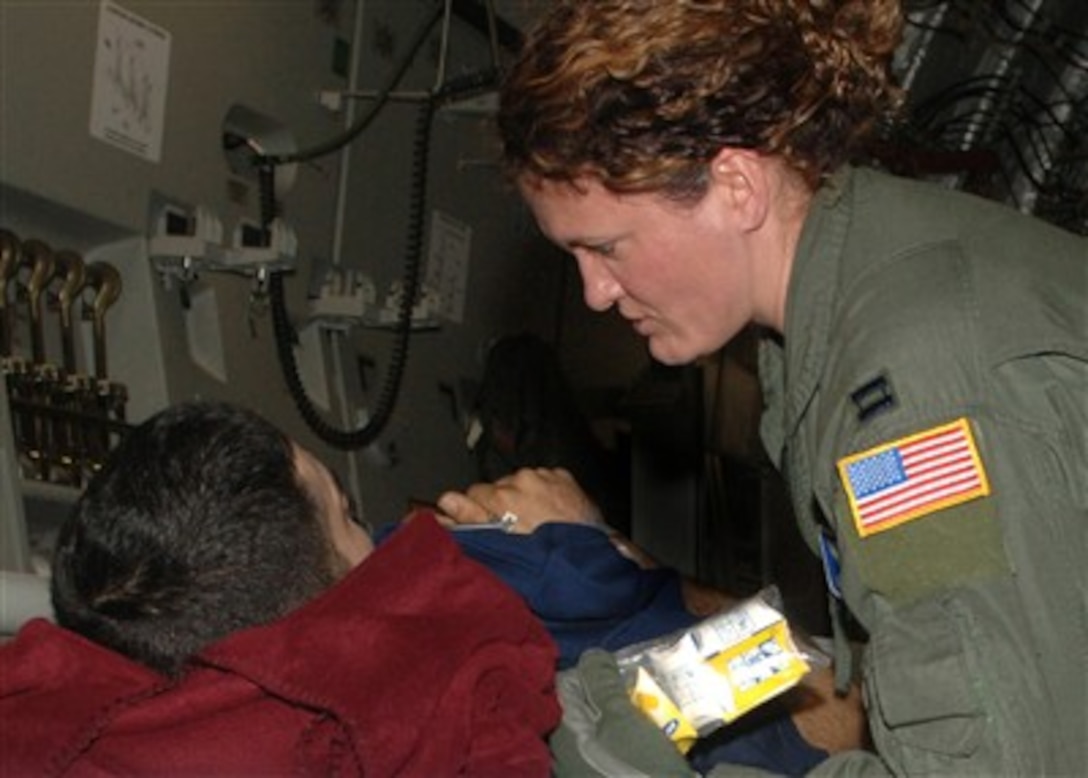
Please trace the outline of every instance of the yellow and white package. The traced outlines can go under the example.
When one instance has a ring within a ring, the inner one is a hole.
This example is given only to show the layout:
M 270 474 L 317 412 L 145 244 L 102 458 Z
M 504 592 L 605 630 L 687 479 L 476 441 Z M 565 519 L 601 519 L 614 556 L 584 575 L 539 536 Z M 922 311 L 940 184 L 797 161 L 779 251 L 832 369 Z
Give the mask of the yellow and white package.
M 634 705 L 646 713 L 685 754 L 697 739 L 734 720 L 795 685 L 811 668 L 816 655 L 799 650 L 786 620 L 777 604 L 780 598 L 776 587 L 768 587 L 749 599 L 705 619 L 690 628 L 625 648 L 615 655 Z

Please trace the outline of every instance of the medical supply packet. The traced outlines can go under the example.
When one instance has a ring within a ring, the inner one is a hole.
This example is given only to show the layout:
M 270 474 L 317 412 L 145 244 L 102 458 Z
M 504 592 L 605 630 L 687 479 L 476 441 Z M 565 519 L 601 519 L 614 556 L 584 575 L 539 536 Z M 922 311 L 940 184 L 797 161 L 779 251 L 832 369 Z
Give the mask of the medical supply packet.
M 633 704 L 648 715 L 684 754 L 697 740 L 796 685 L 815 665 L 827 665 L 828 659 L 814 648 L 800 649 L 782 612 L 781 599 L 778 588 L 771 585 L 749 598 L 712 615 L 689 628 L 624 648 L 615 655 Z

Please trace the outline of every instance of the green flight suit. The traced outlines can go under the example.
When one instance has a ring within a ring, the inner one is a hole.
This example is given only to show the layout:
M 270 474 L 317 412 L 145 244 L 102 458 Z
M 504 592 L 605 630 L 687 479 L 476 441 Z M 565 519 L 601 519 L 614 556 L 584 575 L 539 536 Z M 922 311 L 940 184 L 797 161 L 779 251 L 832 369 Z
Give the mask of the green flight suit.
M 790 280 L 784 339 L 763 342 L 759 364 L 767 406 L 761 429 L 768 452 L 787 478 L 801 532 L 817 552 L 824 533 L 837 551 L 842 600 L 869 635 L 861 667 L 869 718 L 879 757 L 850 754 L 831 758 L 816 770 L 819 774 L 1088 775 L 1088 358 L 1088 241 L 990 201 L 869 170 L 845 169 L 818 193 L 804 227 Z M 869 484 L 848 469 L 860 454 L 872 479 L 887 458 L 919 456 L 914 437 L 954 423 L 974 484 L 948 500 L 922 486 L 907 486 L 910 502 L 862 512 Z

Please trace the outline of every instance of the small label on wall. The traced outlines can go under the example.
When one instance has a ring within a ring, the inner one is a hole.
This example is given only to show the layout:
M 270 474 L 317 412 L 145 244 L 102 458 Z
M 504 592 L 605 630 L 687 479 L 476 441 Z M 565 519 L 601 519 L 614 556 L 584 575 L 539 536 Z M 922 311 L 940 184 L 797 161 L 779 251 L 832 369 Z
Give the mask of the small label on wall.
M 426 285 L 438 292 L 441 300 L 439 314 L 448 321 L 458 323 L 463 322 L 472 236 L 472 230 L 470 226 L 441 211 L 434 210 L 432 214 L 429 253 L 425 279 Z
M 90 119 L 90 135 L 149 161 L 158 162 L 161 155 L 171 39 L 170 33 L 122 8 L 110 0 L 101 0 Z

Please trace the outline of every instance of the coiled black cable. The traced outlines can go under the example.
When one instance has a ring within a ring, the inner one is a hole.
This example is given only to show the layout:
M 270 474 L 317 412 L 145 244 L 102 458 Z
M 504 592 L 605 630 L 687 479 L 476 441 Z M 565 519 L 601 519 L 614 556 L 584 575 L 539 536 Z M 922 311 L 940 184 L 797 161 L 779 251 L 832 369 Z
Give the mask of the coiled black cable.
M 299 374 L 293 348 L 297 339 L 289 318 L 285 301 L 282 273 L 272 273 L 269 283 L 270 302 L 277 352 L 283 375 L 291 395 L 305 422 L 318 437 L 331 446 L 343 450 L 363 448 L 374 442 L 386 426 L 393 412 L 407 362 L 412 323 L 412 312 L 419 290 L 427 194 L 427 175 L 435 104 L 432 99 L 421 103 L 417 124 L 412 167 L 408 234 L 402 290 L 394 332 L 394 340 L 384 381 L 367 423 L 358 429 L 343 430 L 329 424 L 312 404 Z
M 419 292 L 425 225 L 427 177 L 434 112 L 444 103 L 494 86 L 500 75 L 491 68 L 450 81 L 423 102 L 417 122 L 410 187 L 409 219 L 401 297 L 393 330 L 395 336 L 384 380 L 367 423 L 358 429 L 342 430 L 328 423 L 313 405 L 301 380 L 293 348 L 298 339 L 289 319 L 281 273 L 271 273 L 268 288 L 278 360 L 291 396 L 305 422 L 320 439 L 337 449 L 348 450 L 367 447 L 378 438 L 392 415 L 406 368 L 412 324 L 412 312 Z M 418 29 L 401 61 L 395 68 L 366 113 L 342 134 L 315 146 L 292 154 L 259 156 L 255 161 L 259 176 L 261 217 L 266 239 L 271 221 L 279 215 L 274 188 L 274 172 L 278 165 L 307 161 L 335 152 L 355 140 L 370 124 L 384 106 L 442 15 L 442 3 L 436 3 L 432 13 Z

